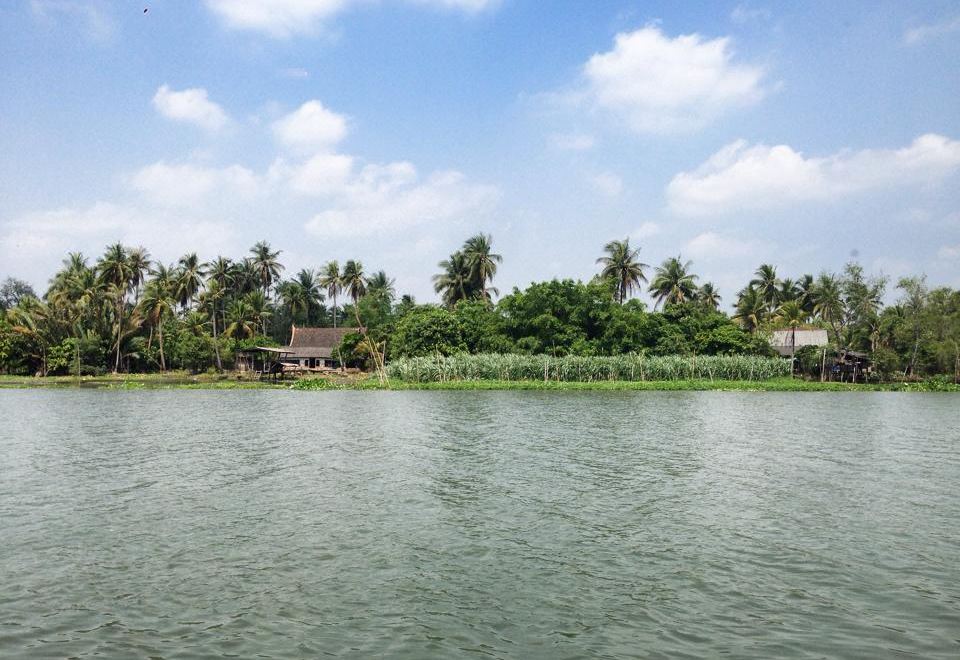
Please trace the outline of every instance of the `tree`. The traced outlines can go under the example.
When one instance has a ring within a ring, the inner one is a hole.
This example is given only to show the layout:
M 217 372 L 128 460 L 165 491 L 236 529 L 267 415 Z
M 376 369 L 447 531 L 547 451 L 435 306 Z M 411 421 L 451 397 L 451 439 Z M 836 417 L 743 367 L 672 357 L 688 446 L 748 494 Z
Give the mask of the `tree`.
M 476 291 L 469 260 L 463 252 L 457 251 L 447 260 L 439 261 L 438 266 L 445 271 L 432 277 L 435 291 L 440 294 L 444 304 L 451 308 L 459 301 L 473 298 Z
M 328 295 L 333 301 L 332 313 L 333 319 L 333 327 L 337 327 L 337 298 L 343 289 L 343 281 L 338 262 L 335 259 L 326 264 L 319 280 L 319 284 L 326 289 Z
M 202 288 L 206 265 L 200 261 L 196 253 L 192 253 L 182 256 L 179 261 L 175 295 L 181 307 L 185 309 L 188 305 L 192 303 L 197 292 Z
M 692 262 L 681 262 L 679 257 L 666 259 L 661 266 L 657 267 L 655 276 L 648 290 L 653 294 L 656 301 L 655 308 L 662 303 L 671 304 L 680 304 L 695 298 L 697 291 L 696 281 L 698 277 L 688 272 Z
M 755 278 L 749 282 L 749 286 L 755 288 L 762 301 L 765 303 L 768 311 L 772 313 L 776 309 L 779 299 L 779 288 L 780 282 L 777 276 L 775 266 L 768 264 L 762 264 L 755 272 Z
M 904 376 L 913 376 L 915 371 L 918 353 L 925 329 L 923 315 L 926 307 L 929 294 L 925 277 L 906 277 L 899 280 L 897 288 L 903 291 L 903 296 L 900 300 L 900 304 L 904 311 L 904 316 L 912 338 L 912 346 L 908 363 L 904 371 Z
M 796 349 L 796 327 L 803 324 L 807 321 L 808 316 L 797 300 L 789 300 L 781 304 L 776 313 L 775 320 L 787 326 L 791 329 L 791 364 L 794 364 Z
M 496 274 L 498 264 L 502 262 L 502 255 L 492 253 L 492 236 L 488 234 L 478 233 L 465 241 L 462 252 L 470 272 L 470 278 L 473 289 L 479 290 L 481 299 L 490 303 L 490 293 L 499 294 L 496 289 L 488 286 Z
M 257 276 L 260 286 L 265 297 L 267 296 L 272 285 L 279 279 L 280 275 L 284 268 L 278 261 L 280 251 L 272 251 L 271 246 L 265 241 L 258 241 L 250 251 L 253 255 L 252 262 L 253 269 Z
M 700 286 L 700 287 L 696 294 L 696 300 L 709 309 L 717 310 L 722 299 L 714 284 L 711 282 L 707 282 Z
M 360 299 L 367 293 L 367 286 L 362 263 L 358 261 L 350 260 L 345 264 L 342 276 L 343 287 L 352 300 L 358 329 L 365 339 L 377 370 L 381 383 L 386 383 L 386 376 L 383 355 L 370 338 L 368 330 L 363 324 L 360 316 L 359 305 Z
M 643 271 L 648 265 L 638 260 L 640 248 L 631 249 L 628 237 L 622 241 L 616 240 L 608 242 L 604 247 L 607 255 L 597 259 L 597 263 L 602 265 L 601 277 L 616 282 L 615 299 L 622 305 L 635 288 L 640 287 L 640 283 L 648 281 Z
M 0 287 L 0 311 L 14 307 L 23 299 L 27 297 L 37 297 L 32 288 L 29 284 L 21 280 L 16 279 L 12 277 L 8 277 Z
M 836 276 L 828 273 L 821 273 L 816 282 L 814 292 L 814 314 L 830 326 L 833 331 L 837 347 L 844 347 L 842 332 L 845 324 L 846 314 L 840 283 Z
M 120 366 L 121 342 L 125 301 L 125 296 L 130 287 L 133 276 L 126 248 L 119 243 L 107 246 L 107 251 L 98 263 L 97 268 L 101 282 L 109 287 L 109 295 L 114 300 L 115 308 L 116 342 L 116 358 L 114 366 L 114 373 L 118 373 Z
M 140 288 L 144 283 L 146 275 L 150 272 L 151 262 L 149 252 L 142 245 L 129 251 L 128 257 L 131 274 L 131 284 L 134 289 L 134 305 L 138 304 L 140 293 Z
M 745 329 L 752 333 L 756 333 L 764 321 L 766 316 L 766 303 L 760 292 L 754 286 L 749 286 L 739 292 L 734 314 L 732 318 L 736 321 Z
M 174 275 L 171 268 L 159 264 L 153 272 L 153 276 L 146 284 L 143 295 L 139 303 L 142 315 L 151 327 L 149 344 L 152 340 L 153 332 L 157 330 L 159 347 L 159 363 L 161 372 L 166 370 L 166 362 L 164 348 L 163 326 L 166 319 L 173 316 L 176 303 L 173 293 L 175 285 Z

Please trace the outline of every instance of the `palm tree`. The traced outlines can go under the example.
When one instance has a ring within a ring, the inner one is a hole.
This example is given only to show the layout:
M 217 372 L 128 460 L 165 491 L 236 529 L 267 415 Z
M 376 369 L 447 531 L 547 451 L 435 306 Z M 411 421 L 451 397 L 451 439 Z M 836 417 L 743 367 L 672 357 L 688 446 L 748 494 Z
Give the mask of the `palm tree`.
M 499 293 L 495 288 L 488 287 L 487 283 L 492 281 L 497 271 L 497 265 L 502 262 L 502 255 L 492 253 L 492 235 L 479 233 L 465 241 L 462 251 L 469 269 L 473 287 L 479 290 L 484 301 L 490 302 L 490 292 Z
M 845 307 L 843 300 L 841 285 L 836 276 L 823 272 L 817 279 L 815 287 L 814 300 L 814 313 L 823 321 L 829 324 L 834 333 L 838 348 L 843 346 L 842 335 L 841 335 L 844 323 Z
M 738 293 L 738 300 L 735 308 L 735 312 L 732 318 L 740 323 L 740 326 L 754 334 L 761 326 L 766 316 L 766 303 L 758 290 L 754 286 L 749 286 Z
M 206 282 L 205 291 L 201 294 L 200 301 L 201 307 L 206 309 L 210 315 L 216 362 L 218 371 L 222 371 L 222 361 L 219 349 L 217 318 L 220 301 L 225 297 L 226 291 L 221 285 L 219 280 L 211 277 Z
M 272 251 L 270 245 L 265 241 L 258 241 L 250 251 L 253 255 L 253 266 L 259 280 L 260 285 L 265 296 L 267 296 L 270 288 L 274 282 L 278 280 L 281 272 L 284 268 L 277 259 L 281 251 Z
M 368 294 L 381 298 L 388 303 L 392 303 L 396 295 L 395 280 L 388 277 L 382 269 L 367 278 L 367 288 Z
M 435 291 L 440 294 L 445 305 L 452 308 L 458 301 L 468 299 L 472 296 L 474 283 L 468 258 L 460 251 L 456 251 L 448 260 L 439 261 L 438 265 L 444 272 L 432 276 Z
M 804 324 L 809 317 L 797 300 L 788 300 L 780 305 L 775 316 L 775 320 L 791 328 L 791 365 L 795 360 L 795 355 L 796 339 L 795 335 L 797 326 Z
M 272 317 L 272 313 L 269 301 L 262 291 L 252 291 L 243 298 L 250 311 L 250 317 L 256 326 L 260 326 L 263 337 L 267 335 L 266 323 L 268 319 Z
M 343 284 L 339 264 L 335 259 L 327 263 L 319 279 L 320 286 L 325 288 L 328 294 L 333 301 L 332 316 L 333 314 L 333 327 L 337 328 L 337 298 L 343 289 Z
M 679 256 L 665 260 L 656 270 L 655 276 L 648 290 L 654 295 L 656 301 L 655 308 L 662 303 L 677 304 L 691 300 L 696 296 L 697 290 L 696 281 L 699 277 L 688 272 L 691 265 L 691 261 L 681 262 Z
M 367 329 L 361 321 L 359 310 L 359 301 L 367 292 L 367 286 L 362 264 L 358 261 L 350 260 L 345 263 L 342 278 L 343 287 L 353 301 L 353 307 L 358 328 L 364 337 L 374 361 L 381 383 L 386 382 L 385 370 L 382 355 L 371 339 Z
M 812 316 L 814 312 L 815 296 L 815 278 L 810 274 L 804 274 L 798 281 L 796 286 L 798 294 L 797 298 L 801 306 L 808 316 Z
M 232 338 L 248 338 L 253 336 L 256 332 L 256 324 L 253 318 L 253 311 L 245 301 L 240 299 L 236 299 L 228 306 L 227 311 L 229 323 L 226 328 L 225 335 Z
M 101 282 L 108 287 L 115 305 L 116 343 L 116 358 L 114 368 L 114 373 L 118 373 L 120 365 L 121 337 L 123 326 L 123 313 L 125 305 L 125 295 L 129 289 L 132 278 L 132 273 L 126 248 L 118 242 L 107 247 L 107 251 L 98 262 L 97 269 Z
M 153 278 L 147 282 L 144 292 L 139 304 L 141 313 L 151 326 L 150 341 L 152 341 L 153 331 L 157 329 L 159 346 L 161 372 L 166 370 L 163 335 L 163 323 L 166 317 L 173 316 L 176 303 L 173 294 L 175 284 L 173 270 L 159 263 L 153 272 Z
M 201 263 L 196 253 L 190 253 L 182 257 L 179 261 L 179 274 L 176 289 L 176 294 L 179 302 L 182 307 L 186 308 L 188 304 L 192 302 L 195 295 L 202 288 L 206 264 Z
M 216 315 L 218 309 L 221 317 L 221 328 L 224 328 L 226 324 L 226 315 L 221 301 L 231 294 L 231 289 L 235 282 L 236 270 L 236 265 L 228 258 L 218 256 L 215 260 L 209 263 L 207 273 L 209 286 L 210 282 L 215 282 L 222 294 L 214 303 L 216 308 L 212 313 Z
M 650 267 L 638 260 L 640 248 L 631 249 L 628 237 L 622 241 L 614 240 L 603 246 L 608 255 L 597 259 L 597 263 L 603 265 L 601 277 L 615 282 L 616 286 L 615 298 L 622 305 L 635 287 L 640 287 L 640 283 L 648 281 L 642 269 Z
M 305 304 L 306 323 L 311 324 L 317 320 L 322 311 L 322 305 L 324 298 L 319 281 L 319 276 L 311 269 L 301 269 L 296 276 L 295 281 L 302 291 Z
M 775 266 L 768 264 L 762 264 L 755 272 L 756 277 L 749 282 L 749 286 L 755 288 L 771 313 L 776 309 L 778 301 L 780 281 L 777 276 Z
M 142 246 L 130 250 L 128 256 L 129 264 L 131 271 L 131 284 L 134 289 L 134 306 L 139 301 L 140 289 L 143 284 L 146 274 L 150 271 L 151 263 L 149 252 Z
M 718 310 L 722 298 L 712 282 L 705 282 L 698 290 L 696 296 L 697 300 L 706 307 L 714 310 Z

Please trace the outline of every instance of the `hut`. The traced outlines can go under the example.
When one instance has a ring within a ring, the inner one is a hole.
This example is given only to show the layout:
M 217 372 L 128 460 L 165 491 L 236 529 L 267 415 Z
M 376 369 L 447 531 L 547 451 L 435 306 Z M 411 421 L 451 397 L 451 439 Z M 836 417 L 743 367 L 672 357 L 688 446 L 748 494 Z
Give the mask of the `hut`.
M 285 348 L 259 347 L 241 350 L 236 353 L 235 362 L 237 371 L 241 374 L 248 374 L 260 379 L 267 377 L 277 378 L 283 375 L 284 358 L 289 351 Z
M 804 327 L 805 328 L 774 330 L 770 338 L 770 343 L 773 349 L 780 355 L 784 357 L 790 357 L 795 354 L 796 350 L 808 346 L 825 347 L 828 343 L 828 335 L 826 329 Z
M 303 327 L 293 326 L 291 336 L 290 345 L 284 348 L 284 354 L 279 358 L 283 363 L 303 369 L 312 369 L 319 370 L 335 367 L 338 362 L 335 352 L 346 335 L 355 332 L 357 328 Z
M 873 366 L 868 353 L 845 349 L 837 352 L 830 370 L 830 380 L 838 380 L 842 382 L 862 382 L 873 378 Z

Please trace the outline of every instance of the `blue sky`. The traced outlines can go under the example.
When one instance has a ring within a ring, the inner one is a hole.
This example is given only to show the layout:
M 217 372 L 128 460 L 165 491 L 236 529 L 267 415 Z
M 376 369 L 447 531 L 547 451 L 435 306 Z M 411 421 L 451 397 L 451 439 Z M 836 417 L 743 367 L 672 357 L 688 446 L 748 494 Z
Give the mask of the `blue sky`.
M 728 304 L 760 262 L 775 262 L 784 276 L 838 269 L 854 254 L 869 270 L 891 276 L 924 271 L 932 283 L 960 286 L 960 8 L 955 2 L 807 3 L 535 2 L 528 0 L 32 0 L 0 6 L 0 276 L 20 276 L 42 289 L 68 249 L 96 257 L 110 241 L 143 246 L 169 263 L 188 250 L 239 257 L 260 238 L 280 249 L 289 273 L 334 259 L 360 258 L 369 270 L 384 269 L 420 301 L 435 300 L 429 280 L 437 265 L 471 233 L 489 231 L 505 261 L 496 282 L 502 290 L 557 276 L 590 277 L 605 242 L 629 235 L 649 265 L 680 253 L 702 279 L 716 282 Z

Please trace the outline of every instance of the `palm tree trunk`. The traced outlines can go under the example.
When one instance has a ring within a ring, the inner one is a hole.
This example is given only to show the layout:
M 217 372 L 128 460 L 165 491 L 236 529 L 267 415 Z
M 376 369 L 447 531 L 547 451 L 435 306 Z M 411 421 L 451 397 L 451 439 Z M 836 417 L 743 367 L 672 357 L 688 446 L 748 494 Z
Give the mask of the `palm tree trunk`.
M 371 351 L 381 384 L 386 383 L 386 378 L 385 369 L 379 351 L 370 338 L 366 329 L 362 324 L 359 313 L 358 300 L 354 299 L 354 308 L 357 324 L 367 343 L 369 350 Z
M 212 325 L 214 344 L 216 361 L 218 372 L 222 372 L 223 371 L 220 353 L 219 350 L 219 345 L 217 332 L 216 313 L 216 306 L 214 306 L 212 317 Z
M 337 296 L 335 291 L 333 297 L 333 307 L 332 311 L 333 317 L 333 327 L 336 328 L 337 326 Z
M 160 322 L 158 326 L 158 336 L 160 355 L 160 362 L 161 372 L 165 372 L 165 364 L 163 344 L 162 321 L 162 316 Z
M 114 374 L 118 373 L 120 364 L 120 350 L 122 326 L 122 311 L 123 301 L 122 296 L 119 299 L 117 307 L 117 333 L 116 356 Z

